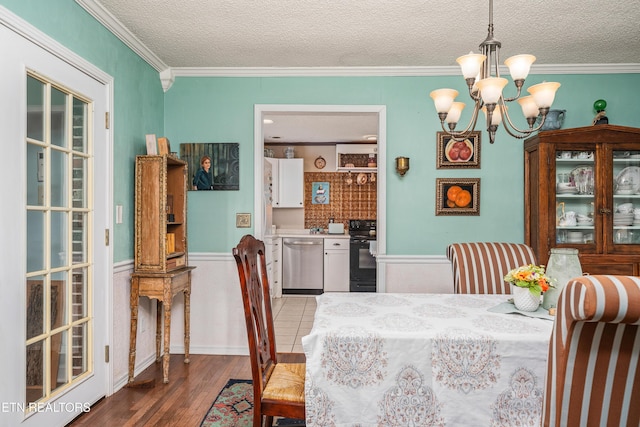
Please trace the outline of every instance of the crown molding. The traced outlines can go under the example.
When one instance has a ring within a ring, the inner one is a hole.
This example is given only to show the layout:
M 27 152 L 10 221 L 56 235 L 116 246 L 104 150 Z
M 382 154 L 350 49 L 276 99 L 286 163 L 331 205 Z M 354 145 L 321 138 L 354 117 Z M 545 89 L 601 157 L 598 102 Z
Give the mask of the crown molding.
M 410 67 L 394 66 L 386 67 L 172 67 L 172 73 L 174 77 L 261 77 L 316 76 L 320 77 L 331 76 L 351 76 L 355 77 L 374 76 L 436 76 L 459 75 L 461 70 L 457 66 Z M 536 65 L 532 66 L 530 74 L 609 74 L 640 73 L 640 64 L 635 63 L 627 64 L 566 64 Z M 508 75 L 507 67 L 501 67 L 501 73 Z
M 159 72 L 166 70 L 169 66 L 165 63 L 130 31 L 116 18 L 99 3 L 94 0 L 75 0 L 78 4 L 110 31 L 119 39 L 150 65 Z

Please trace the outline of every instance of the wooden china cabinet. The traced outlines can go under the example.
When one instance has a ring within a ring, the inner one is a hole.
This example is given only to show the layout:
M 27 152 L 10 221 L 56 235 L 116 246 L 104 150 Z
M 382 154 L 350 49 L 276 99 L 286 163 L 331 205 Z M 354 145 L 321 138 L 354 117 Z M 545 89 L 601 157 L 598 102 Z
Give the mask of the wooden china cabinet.
M 161 361 L 161 335 L 163 335 L 163 349 L 162 356 L 164 383 L 168 382 L 170 340 L 171 308 L 173 297 L 180 293 L 184 293 L 184 328 L 185 364 L 189 362 L 191 272 L 195 267 L 188 266 L 187 234 L 187 166 L 185 161 L 166 155 L 141 155 L 136 157 L 135 174 L 135 238 L 134 271 L 131 276 L 131 323 L 130 327 L 129 384 L 133 383 L 135 363 L 138 308 L 140 295 L 156 300 L 157 308 L 156 335 L 156 360 Z
M 524 142 L 525 190 L 525 242 L 533 248 L 539 263 L 546 265 L 551 248 L 562 247 L 578 249 L 583 272 L 590 274 L 640 275 L 640 129 L 613 125 L 597 125 L 585 127 L 542 132 Z

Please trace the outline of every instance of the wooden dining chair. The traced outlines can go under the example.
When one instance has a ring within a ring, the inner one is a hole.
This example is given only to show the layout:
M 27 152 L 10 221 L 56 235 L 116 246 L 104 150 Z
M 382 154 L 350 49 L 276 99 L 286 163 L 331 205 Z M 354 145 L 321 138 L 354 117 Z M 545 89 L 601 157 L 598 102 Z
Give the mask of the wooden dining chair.
M 559 299 L 550 343 L 543 413 L 543 425 L 549 427 L 574 426 L 640 426 L 640 277 L 596 275 L 578 277 L 571 280 L 563 290 Z
M 524 244 L 496 242 L 472 242 L 470 243 L 453 243 L 447 247 L 446 254 L 452 266 L 454 282 L 454 292 L 466 294 L 511 294 L 510 285 L 503 280 L 504 276 L 511 270 L 523 265 L 536 264 L 536 259 L 532 248 Z
M 263 426 L 263 418 L 267 426 L 273 425 L 273 416 L 278 416 L 303 420 L 305 416 L 305 363 L 278 363 L 274 331 L 274 327 L 265 258 L 265 248 L 264 243 L 250 235 L 245 235 L 233 250 L 238 270 L 243 301 L 251 363 L 254 401 L 253 427 Z

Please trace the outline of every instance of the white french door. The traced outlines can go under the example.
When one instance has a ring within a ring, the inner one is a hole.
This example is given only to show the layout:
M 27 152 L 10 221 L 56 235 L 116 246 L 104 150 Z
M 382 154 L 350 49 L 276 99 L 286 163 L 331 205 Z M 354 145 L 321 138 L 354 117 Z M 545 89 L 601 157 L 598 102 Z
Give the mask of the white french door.
M 10 187 L 0 191 L 15 201 L 0 218 L 0 227 L 13 243 L 12 252 L 0 262 L 10 280 L 1 284 L 8 311 L 0 314 L 0 323 L 11 318 L 16 327 L 10 330 L 7 344 L 12 348 L 7 360 L 12 367 L 9 381 L 0 385 L 0 400 L 13 402 L 8 415 L 23 426 L 64 425 L 107 393 L 109 368 L 105 358 L 105 347 L 108 343 L 108 303 L 110 255 L 104 236 L 110 225 L 109 171 L 110 157 L 108 132 L 105 128 L 105 116 L 109 100 L 108 86 L 17 33 L 0 25 L 3 92 L 0 97 L 0 115 L 10 119 L 1 131 L 3 146 L 13 161 L 0 178 L 11 178 Z M 4 221 L 4 216 L 13 218 L 11 222 Z

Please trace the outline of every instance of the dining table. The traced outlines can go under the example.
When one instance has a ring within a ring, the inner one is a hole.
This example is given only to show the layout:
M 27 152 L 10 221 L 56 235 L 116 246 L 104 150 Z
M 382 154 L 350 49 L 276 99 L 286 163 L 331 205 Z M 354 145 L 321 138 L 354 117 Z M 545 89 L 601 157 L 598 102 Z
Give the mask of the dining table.
M 537 311 L 527 313 L 516 310 L 509 295 L 452 294 L 352 293 L 325 293 L 319 295 L 312 330 L 301 339 L 306 361 L 305 404 L 307 426 L 377 426 L 540 426 L 549 344 L 554 318 L 540 307 Z

